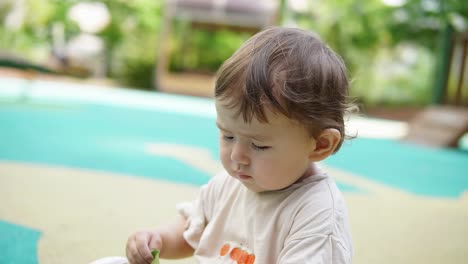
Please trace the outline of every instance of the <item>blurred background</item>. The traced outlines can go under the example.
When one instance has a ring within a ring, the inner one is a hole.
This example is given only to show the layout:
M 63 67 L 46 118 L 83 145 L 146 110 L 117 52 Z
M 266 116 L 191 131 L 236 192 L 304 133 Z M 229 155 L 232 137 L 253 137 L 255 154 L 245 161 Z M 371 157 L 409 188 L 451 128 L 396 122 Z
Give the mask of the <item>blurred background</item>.
M 164 64 L 171 73 L 212 73 L 254 32 L 263 27 L 271 25 L 284 25 L 317 31 L 326 42 L 344 58 L 354 81 L 352 93 L 364 107 L 389 106 L 419 107 L 441 102 L 435 83 L 447 66 L 447 60 L 453 64 L 447 82 L 450 97 L 455 93 L 460 71 L 464 44 L 461 38 L 466 37 L 468 8 L 464 1 L 456 0 L 335 0 L 331 1 L 305 0 L 268 0 L 257 3 L 250 1 L 234 1 L 224 9 L 211 4 L 211 0 L 173 1 L 173 11 L 165 10 L 164 1 L 150 0 L 121 1 L 117 0 L 105 1 L 1 0 L 0 5 L 0 65 L 30 68 L 63 76 L 71 76 L 83 79 L 95 79 L 113 85 L 146 90 L 165 90 L 157 85 L 155 70 L 162 53 L 157 50 L 164 46 Z M 211 87 L 196 89 L 190 93 L 206 96 L 210 96 Z M 253 15 L 257 20 L 248 20 Z M 464 81 L 463 90 L 468 86 Z M 468 97 L 465 92 L 463 101 Z M 226 16 L 219 19 L 221 13 Z
M 76 1 L 72 0 L 0 0 L 0 263 L 88 263 L 94 259 L 110 255 L 123 255 L 127 235 L 141 228 L 156 225 L 175 219 L 175 203 L 194 198 L 198 189 L 219 169 L 217 131 L 214 124 L 213 93 L 214 75 L 219 66 L 249 37 L 266 27 L 278 25 L 315 31 L 346 61 L 352 81 L 351 94 L 362 112 L 347 119 L 350 134 L 358 136 L 323 164 L 336 178 L 349 206 L 355 246 L 355 263 L 465 263 L 468 257 L 468 194 L 468 85 L 467 81 L 468 5 L 464 0 L 135 0 Z M 192 263 L 188 260 L 166 263 Z

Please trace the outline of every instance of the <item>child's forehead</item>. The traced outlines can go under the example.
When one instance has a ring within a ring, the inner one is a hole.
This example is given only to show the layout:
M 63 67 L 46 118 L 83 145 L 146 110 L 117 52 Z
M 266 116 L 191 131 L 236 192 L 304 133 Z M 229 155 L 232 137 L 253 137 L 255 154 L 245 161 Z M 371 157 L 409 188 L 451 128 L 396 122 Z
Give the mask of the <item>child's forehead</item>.
M 253 115 L 252 120 L 248 121 L 244 120 L 242 113 L 239 113 L 238 107 L 233 107 L 229 104 L 224 101 L 220 100 L 216 100 L 217 121 L 218 125 L 224 128 L 228 128 L 233 125 L 236 128 L 247 130 L 251 130 L 259 132 L 267 132 L 273 129 L 282 129 L 287 130 L 287 129 L 298 125 L 298 122 L 287 117 L 279 113 L 271 111 L 272 110 L 266 107 L 264 111 L 267 118 L 268 122 L 260 121 Z

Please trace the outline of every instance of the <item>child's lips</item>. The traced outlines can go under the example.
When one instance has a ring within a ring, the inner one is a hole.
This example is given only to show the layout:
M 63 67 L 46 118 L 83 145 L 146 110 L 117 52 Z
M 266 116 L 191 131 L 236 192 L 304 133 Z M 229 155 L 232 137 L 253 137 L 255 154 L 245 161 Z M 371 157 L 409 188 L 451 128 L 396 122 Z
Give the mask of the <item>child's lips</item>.
M 253 177 L 243 174 L 239 174 L 237 175 L 240 180 L 248 180 L 252 178 Z

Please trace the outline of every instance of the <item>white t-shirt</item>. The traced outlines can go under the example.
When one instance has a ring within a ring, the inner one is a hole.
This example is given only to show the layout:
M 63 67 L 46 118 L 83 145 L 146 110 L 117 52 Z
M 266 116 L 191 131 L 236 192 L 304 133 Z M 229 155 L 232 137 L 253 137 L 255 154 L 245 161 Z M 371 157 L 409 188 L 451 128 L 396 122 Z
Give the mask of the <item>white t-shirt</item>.
M 211 263 L 280 264 L 335 263 L 351 263 L 352 251 L 352 244 L 346 206 L 342 195 L 333 180 L 325 174 L 313 175 L 283 190 L 257 193 L 250 191 L 237 180 L 223 172 L 212 179 L 201 188 L 199 199 L 193 202 L 178 205 L 179 212 L 188 219 L 184 238 L 195 250 L 194 257 L 202 264 Z

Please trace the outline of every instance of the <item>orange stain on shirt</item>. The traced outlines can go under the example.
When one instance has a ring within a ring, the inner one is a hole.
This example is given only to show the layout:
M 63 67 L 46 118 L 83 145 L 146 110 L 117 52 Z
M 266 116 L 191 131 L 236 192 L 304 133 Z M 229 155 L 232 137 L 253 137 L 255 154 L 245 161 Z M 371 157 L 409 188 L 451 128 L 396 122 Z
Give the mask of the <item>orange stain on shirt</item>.
M 255 260 L 255 255 L 251 254 L 250 254 L 246 251 L 238 247 L 234 247 L 231 251 L 231 246 L 227 243 L 221 247 L 221 248 L 219 252 L 220 256 L 226 256 L 229 252 L 230 251 L 229 257 L 233 260 L 235 260 L 237 264 L 254 264 Z
M 224 256 L 228 253 L 230 249 L 230 245 L 228 244 L 224 244 L 220 250 L 220 256 Z
M 242 264 L 247 262 L 249 255 L 247 252 L 243 251 L 242 251 L 240 255 L 238 260 L 237 261 Z
M 255 260 L 255 255 L 249 255 L 248 257 L 248 261 L 247 259 L 246 264 L 254 264 Z
M 234 248 L 231 252 L 230 256 L 231 258 L 232 259 L 238 261 L 240 259 L 242 252 L 243 251 L 239 248 Z

